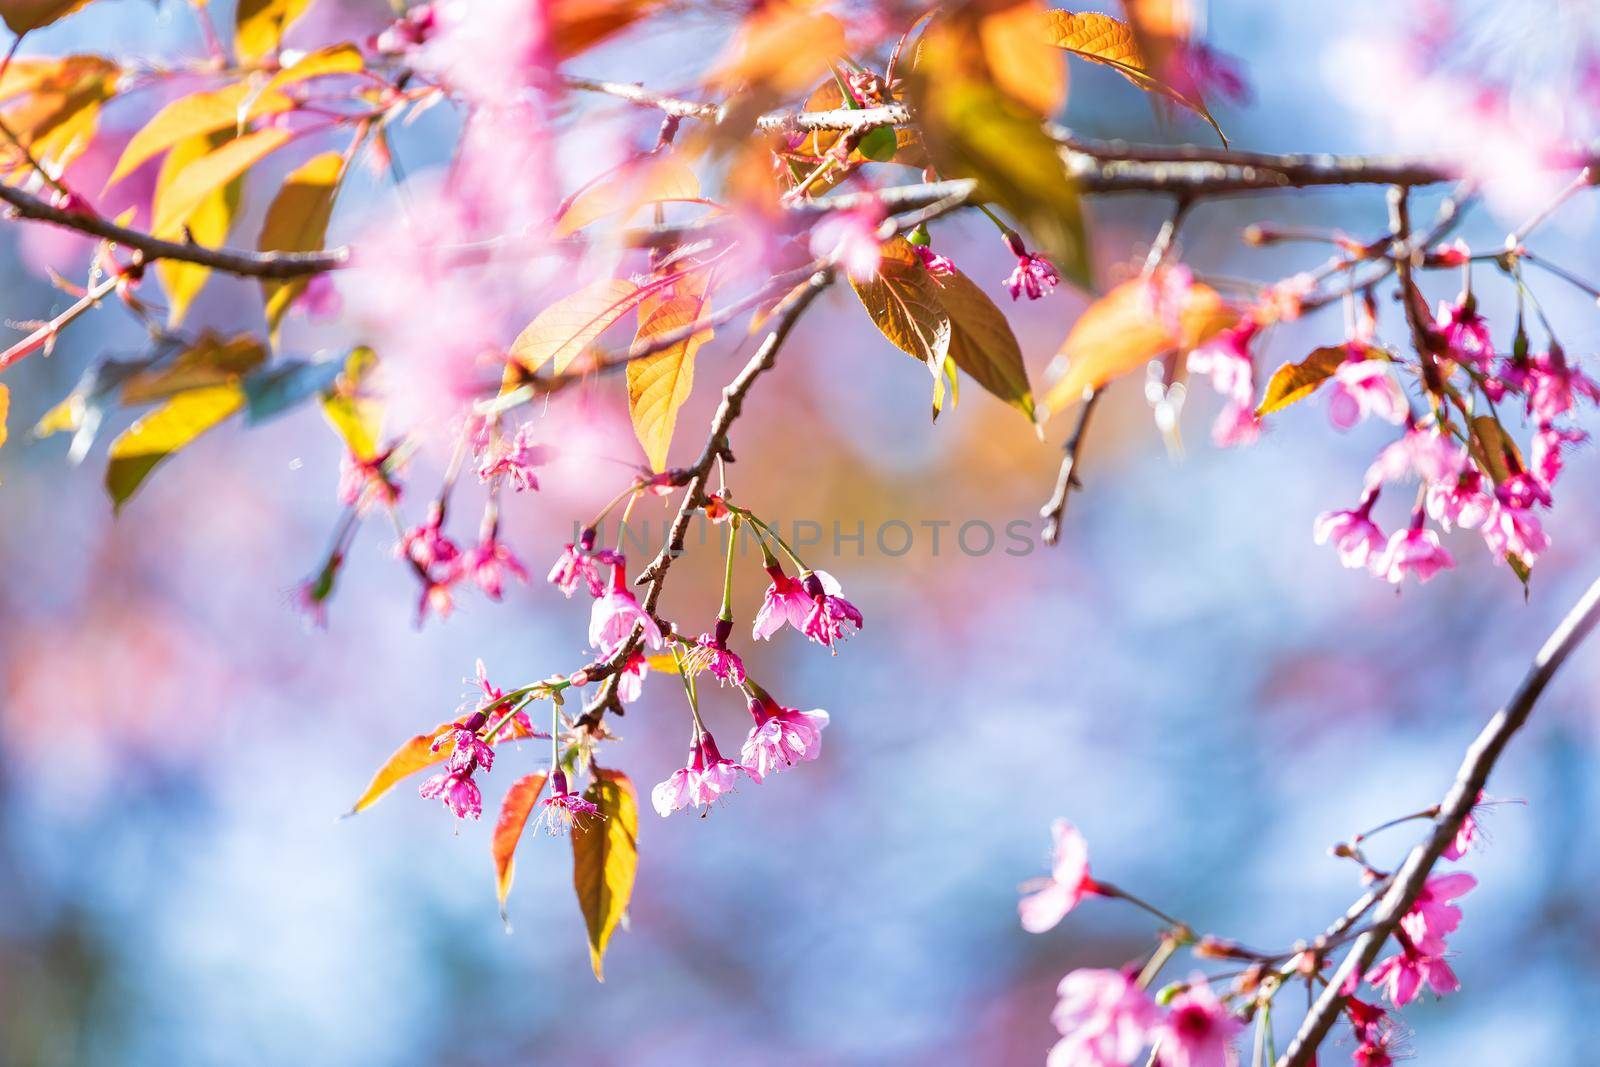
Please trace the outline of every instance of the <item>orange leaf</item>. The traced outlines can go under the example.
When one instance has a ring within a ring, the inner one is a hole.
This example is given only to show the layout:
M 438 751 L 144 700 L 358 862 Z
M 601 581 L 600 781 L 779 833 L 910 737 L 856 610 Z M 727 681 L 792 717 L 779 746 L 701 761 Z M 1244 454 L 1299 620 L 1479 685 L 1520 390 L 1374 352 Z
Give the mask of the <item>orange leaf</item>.
M 514 854 L 530 813 L 541 795 L 548 777 L 545 772 L 537 772 L 520 778 L 511 786 L 506 795 L 494 830 L 491 847 L 496 870 L 497 895 L 503 919 L 506 917 L 506 902 L 514 877 Z
M 658 353 L 628 361 L 626 369 L 630 414 L 638 439 L 655 471 L 664 470 L 678 411 L 692 390 L 694 361 L 698 348 L 711 339 L 712 331 L 707 329 Z M 684 273 L 673 285 L 669 295 L 653 293 L 639 304 L 639 328 L 635 343 L 635 349 L 662 335 L 691 326 L 705 317 L 708 305 L 710 278 L 708 270 Z
M 415 773 L 445 760 L 454 749 L 453 742 L 445 744 L 436 752 L 431 750 L 431 746 L 438 737 L 458 724 L 455 719 L 437 725 L 430 733 L 416 735 L 397 748 L 375 774 L 348 814 L 353 815 L 367 809 L 399 781 Z
M 1019 0 L 984 15 L 978 25 L 978 36 L 995 84 L 1004 92 L 1045 118 L 1055 114 L 1065 102 L 1067 90 L 1066 69 L 1060 56 L 1050 43 L 1040 39 L 1037 27 L 1046 14 L 1044 6 L 1034 0 Z
M 1097 388 L 1174 349 L 1189 351 L 1237 321 L 1237 315 L 1212 288 L 1198 283 L 1189 288 L 1179 316 L 1182 336 L 1175 336 L 1153 311 L 1148 280 L 1137 279 L 1119 284 L 1087 308 L 1074 323 L 1058 356 L 1069 361 L 1064 375 L 1048 392 L 1043 403 L 1053 415 L 1080 401 L 1086 389 Z
M 0 446 L 3 446 L 7 438 L 7 418 L 9 407 L 9 390 L 7 386 L 0 384 Z
M 662 0 L 555 0 L 548 12 L 552 48 L 558 58 L 565 59 L 581 53 L 662 7 Z
M 241 128 L 250 117 L 290 110 L 292 102 L 281 93 L 259 90 L 241 81 L 214 91 L 196 93 L 174 100 L 160 110 L 129 140 L 105 185 L 107 189 L 153 157 L 190 138 Z
M 91 0 L 0 0 L 0 14 L 7 26 L 14 34 L 21 35 L 46 26 L 85 6 Z
M 537 372 L 545 363 L 553 361 L 553 371 L 559 375 L 586 348 L 642 299 L 640 289 L 630 281 L 622 279 L 603 279 L 547 307 L 520 333 L 511 346 L 509 354 L 529 375 Z
M 1279 367 L 1270 378 L 1256 413 L 1260 417 L 1276 412 L 1311 395 L 1351 355 L 1348 345 L 1317 348 L 1300 363 L 1286 363 Z
M 782 94 L 796 93 L 804 89 L 829 68 L 829 63 L 846 51 L 845 29 L 836 17 L 781 3 L 774 3 L 761 8 L 746 18 L 709 81 L 715 88 L 732 89 L 745 82 Z
M 679 160 L 667 157 L 652 159 L 640 167 L 625 169 L 590 187 L 578 195 L 556 223 L 551 236 L 558 238 L 565 237 L 608 215 L 622 213 L 625 217 L 641 207 L 663 201 L 696 200 L 700 195 L 700 186 L 694 172 Z

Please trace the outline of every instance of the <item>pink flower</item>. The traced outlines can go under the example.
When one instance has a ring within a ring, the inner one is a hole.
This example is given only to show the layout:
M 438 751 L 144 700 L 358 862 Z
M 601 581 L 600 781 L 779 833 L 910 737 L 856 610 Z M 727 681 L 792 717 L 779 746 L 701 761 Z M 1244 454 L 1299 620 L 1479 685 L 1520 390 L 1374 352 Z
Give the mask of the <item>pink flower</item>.
M 419 792 L 424 799 L 440 799 L 457 819 L 477 819 L 481 816 L 482 802 L 481 792 L 471 776 L 471 771 L 446 771 L 429 777 L 421 786 Z
M 535 824 L 554 836 L 570 830 L 574 823 L 586 817 L 599 815 L 598 807 L 570 789 L 565 771 L 557 767 L 551 774 L 550 783 L 551 794 L 540 802 L 541 809 Z
M 506 546 L 492 535 L 467 552 L 463 564 L 464 570 L 486 595 L 497 601 L 502 598 L 504 578 L 508 575 L 526 584 L 529 576 L 523 565 Z
M 1186 989 L 1171 1000 L 1169 1013 L 1158 1033 L 1159 1057 L 1162 1067 L 1227 1067 L 1231 1060 L 1231 1041 L 1243 1028 L 1243 1023 L 1226 1008 L 1211 988 L 1204 975 L 1194 975 Z
M 1458 476 L 1466 467 L 1467 456 L 1464 450 L 1435 429 L 1412 425 L 1399 440 L 1386 447 L 1368 469 L 1365 483 L 1370 487 L 1389 481 L 1395 481 L 1414 473 L 1427 483 L 1445 482 Z
M 1408 406 L 1404 392 L 1390 374 L 1383 360 L 1350 359 L 1335 370 L 1329 403 L 1330 422 L 1338 429 L 1346 431 L 1371 414 L 1397 426 L 1406 420 Z
M 1414 999 L 1424 984 L 1441 996 L 1459 990 L 1459 981 L 1446 961 L 1440 956 L 1428 954 L 1415 946 L 1405 945 L 1401 952 L 1381 962 L 1366 974 L 1365 979 L 1369 984 L 1383 989 L 1395 1007 L 1402 1007 Z
M 602 564 L 617 567 L 626 565 L 622 554 L 606 549 L 595 550 L 596 531 L 592 528 L 584 528 L 577 543 L 568 543 L 548 574 L 547 581 L 556 585 L 569 599 L 581 584 L 587 587 L 591 596 L 599 597 L 604 587 L 599 568 Z
M 1426 265 L 1431 268 L 1441 268 L 1458 267 L 1464 265 L 1471 257 L 1470 247 L 1463 240 L 1457 239 L 1450 243 L 1437 245 L 1426 253 Z
M 1178 265 L 1169 268 L 1157 269 L 1145 279 L 1141 293 L 1144 309 L 1150 317 L 1160 322 L 1169 334 L 1175 337 L 1182 334 L 1182 314 L 1190 299 L 1193 286 L 1193 274 L 1187 266 Z
M 509 479 L 517 491 L 539 488 L 534 468 L 548 462 L 554 453 L 552 449 L 532 442 L 534 423 L 527 422 L 522 424 L 511 438 L 493 441 L 484 449 L 477 472 L 480 481 L 487 482 L 503 477 Z
M 695 671 L 708 670 L 724 685 L 742 686 L 747 678 L 741 657 L 727 649 L 726 641 L 732 626 L 731 620 L 719 620 L 713 633 L 703 633 L 686 658 L 687 664 Z
M 1254 394 L 1254 362 L 1248 346 L 1260 328 L 1253 318 L 1246 317 L 1237 325 L 1218 334 L 1205 344 L 1190 352 L 1185 363 L 1190 374 L 1208 377 L 1214 389 L 1221 395 L 1239 406 L 1251 407 Z
M 630 703 L 638 700 L 642 693 L 642 683 L 649 670 L 648 658 L 641 652 L 635 651 L 618 672 L 617 681 L 618 695 L 623 702 Z
M 1324 512 L 1315 520 L 1314 539 L 1318 546 L 1332 541 L 1344 566 L 1353 569 L 1373 566 L 1384 550 L 1385 542 L 1382 532 L 1370 518 L 1370 512 L 1378 494 L 1376 488 L 1368 491 L 1357 509 Z
M 1519 501 L 1512 495 L 1502 496 L 1497 489 L 1497 496 L 1491 504 L 1481 532 L 1489 549 L 1497 562 L 1508 555 L 1516 557 L 1526 566 L 1530 566 L 1549 548 L 1550 540 L 1536 515 L 1528 507 L 1518 506 Z
M 1418 950 L 1433 954 L 1443 953 L 1445 947 L 1445 938 L 1459 927 L 1463 913 L 1453 902 L 1477 886 L 1476 878 L 1467 872 L 1458 872 L 1429 877 L 1410 910 L 1401 920 L 1401 926 Z
M 419 628 L 425 623 L 430 611 L 441 619 L 447 619 L 453 610 L 453 600 L 451 587 L 459 576 L 460 571 L 454 571 L 439 580 L 424 576 L 422 590 L 419 597 L 416 624 Z
M 1396 1036 L 1395 1028 L 1387 1012 L 1374 1004 L 1349 996 L 1346 1002 L 1345 1010 L 1358 1044 L 1353 1056 L 1356 1067 L 1391 1067 Z
M 1440 570 L 1454 567 L 1454 561 L 1450 553 L 1441 546 L 1436 531 L 1420 526 L 1420 513 L 1410 528 L 1396 532 L 1391 536 L 1383 556 L 1374 566 L 1374 573 L 1395 584 L 1402 582 L 1408 572 L 1415 574 L 1419 582 L 1426 582 Z
M 1019 253 L 1016 267 L 1003 283 L 1015 301 L 1025 292 L 1030 300 L 1037 300 L 1052 292 L 1061 280 L 1059 274 L 1049 260 L 1040 253 Z
M 1546 422 L 1574 408 L 1576 394 L 1592 402 L 1600 402 L 1600 387 L 1580 370 L 1570 365 L 1559 345 L 1552 343 L 1548 351 L 1531 357 L 1525 379 L 1528 396 L 1528 412 L 1536 421 Z
M 1086 843 L 1080 832 L 1066 819 L 1057 819 L 1052 823 L 1051 830 L 1053 842 L 1052 869 L 1048 877 L 1031 881 L 1022 887 L 1028 894 L 1019 901 L 1019 914 L 1023 928 L 1030 933 L 1041 933 L 1053 928 L 1085 897 L 1098 894 L 1098 888 L 1090 876 Z
M 1475 299 L 1465 295 L 1456 305 L 1440 304 L 1436 325 L 1448 348 L 1447 357 L 1459 363 L 1473 367 L 1481 372 L 1488 373 L 1495 355 L 1488 327 L 1484 319 L 1477 313 Z
M 1533 439 L 1531 451 L 1531 470 L 1547 488 L 1553 485 L 1564 466 L 1563 450 L 1588 440 L 1588 434 L 1580 430 L 1557 427 L 1547 423 L 1541 424 Z
M 446 767 L 449 772 L 469 775 L 479 768 L 486 772 L 492 771 L 495 752 L 476 731 L 487 724 L 487 715 L 478 711 L 461 724 L 440 734 L 430 745 L 430 751 L 437 752 L 447 746 L 452 746 Z
M 869 281 L 877 275 L 882 255 L 877 231 L 884 217 L 882 207 L 875 202 L 851 210 L 831 212 L 812 228 L 809 246 L 812 255 L 842 268 L 855 281 Z
M 435 502 L 430 507 L 427 519 L 421 524 L 413 527 L 404 534 L 396 553 L 402 558 L 408 558 L 420 568 L 429 569 L 442 566 L 446 567 L 456 562 L 461 555 L 460 548 L 442 532 L 443 510 L 439 503 Z
M 1157 1007 L 1127 974 L 1114 970 L 1082 969 L 1068 973 L 1058 986 L 1059 1001 L 1050 1018 L 1063 1036 L 1047 1057 L 1047 1067 L 1123 1067 L 1130 1064 L 1151 1041 L 1160 1018 Z
M 805 635 L 836 653 L 836 643 L 854 635 L 863 625 L 863 616 L 852 603 L 838 595 L 841 587 L 827 572 L 815 571 L 804 576 L 803 587 L 814 603 L 800 628 Z
M 431 34 L 436 24 L 436 17 L 431 3 L 422 3 L 413 7 L 369 42 L 369 46 L 380 52 L 388 54 L 401 54 L 410 52 L 425 42 Z
M 763 602 L 755 615 L 752 632 L 755 639 L 768 639 L 787 623 L 803 633 L 806 622 L 813 608 L 813 599 L 806 591 L 804 581 L 787 576 L 780 565 L 772 564 L 766 568 L 772 580 L 764 595 Z M 836 582 L 834 592 L 838 591 Z
M 1211 435 L 1213 443 L 1218 447 L 1243 447 L 1254 443 L 1259 437 L 1263 424 L 1250 404 L 1229 402 L 1219 414 L 1213 426 Z
M 1487 516 L 1493 499 L 1483 491 L 1484 480 L 1481 473 L 1470 464 L 1453 480 L 1446 480 L 1429 483 L 1426 493 L 1426 506 L 1428 515 L 1448 530 L 1454 527 L 1469 529 L 1479 526 Z
M 1196 99 L 1220 96 L 1236 104 L 1248 104 L 1252 95 L 1238 61 L 1197 40 L 1179 40 L 1166 61 L 1166 81 L 1186 96 Z
M 752 775 L 759 780 L 793 765 L 797 760 L 808 761 L 816 759 L 820 753 L 822 731 L 829 723 L 829 713 L 820 709 L 803 712 L 778 705 L 772 698 L 752 696 L 747 704 L 755 723 L 741 749 L 741 761 Z
M 687 805 L 709 808 L 720 797 L 733 791 L 741 774 L 758 782 L 760 778 L 748 768 L 722 757 L 711 734 L 707 731 L 692 745 L 688 765 L 675 771 L 652 790 L 652 804 L 659 815 L 665 817 Z
M 291 307 L 298 313 L 313 321 L 328 321 L 338 318 L 344 304 L 330 273 L 320 273 L 312 276 L 298 295 L 292 300 Z
M 592 610 L 589 634 L 590 645 L 599 649 L 608 657 L 628 641 L 636 625 L 642 628 L 642 635 L 652 648 L 660 649 L 662 642 L 662 634 L 655 620 L 645 612 L 633 594 L 625 588 L 625 567 L 621 564 L 613 566 L 610 589 L 595 601 Z
M 913 245 L 912 247 L 921 264 L 928 273 L 935 277 L 944 277 L 953 276 L 957 269 L 953 261 L 946 256 L 934 253 L 929 247 L 922 245 Z
M 341 458 L 341 469 L 337 492 L 340 503 L 364 512 L 375 503 L 392 506 L 399 502 L 401 490 L 385 468 L 390 453 L 386 452 L 369 459 L 360 459 L 346 452 Z

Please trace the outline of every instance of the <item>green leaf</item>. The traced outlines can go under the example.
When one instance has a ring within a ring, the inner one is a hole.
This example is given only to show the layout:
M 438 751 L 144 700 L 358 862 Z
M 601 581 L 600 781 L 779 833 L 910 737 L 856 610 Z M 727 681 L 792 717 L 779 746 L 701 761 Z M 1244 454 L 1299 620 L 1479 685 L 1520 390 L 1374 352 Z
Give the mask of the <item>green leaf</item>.
M 636 790 L 627 776 L 619 771 L 597 768 L 584 798 L 599 807 L 599 816 L 574 825 L 571 833 L 574 862 L 574 886 L 586 925 L 592 965 L 597 979 L 603 981 L 603 958 L 610 939 L 630 903 L 637 867 L 637 837 L 638 815 Z
M 1340 364 L 1351 356 L 1347 345 L 1320 347 L 1299 363 L 1285 363 L 1275 371 L 1268 383 L 1262 400 L 1256 412 L 1258 418 L 1280 410 L 1309 396 L 1326 380 L 1334 374 Z
M 238 386 L 230 384 L 197 389 L 174 396 L 160 407 L 143 416 L 112 442 L 105 482 L 117 512 L 157 466 L 205 432 L 235 413 L 244 404 L 243 393 Z
M 291 360 L 258 370 L 246 376 L 242 383 L 246 401 L 245 419 L 248 426 L 267 421 L 320 394 L 331 390 L 344 368 L 343 360 L 330 359 L 319 361 Z
M 866 133 L 857 144 L 856 149 L 859 154 L 868 160 L 886 163 L 893 160 L 899 147 L 897 132 L 894 127 L 880 126 Z

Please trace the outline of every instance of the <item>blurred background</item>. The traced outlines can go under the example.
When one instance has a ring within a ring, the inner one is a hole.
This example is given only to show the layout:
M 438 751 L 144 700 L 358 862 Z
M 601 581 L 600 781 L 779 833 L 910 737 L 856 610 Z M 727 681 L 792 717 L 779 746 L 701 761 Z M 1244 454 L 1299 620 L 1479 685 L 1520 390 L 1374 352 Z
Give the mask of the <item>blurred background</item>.
M 784 525 L 814 519 L 825 533 L 806 555 L 839 577 L 868 622 L 835 658 L 793 636 L 757 646 L 735 636 L 752 674 L 788 704 L 831 711 L 822 758 L 735 797 L 704 818 L 643 816 L 631 924 L 612 941 L 604 986 L 591 978 L 564 840 L 524 839 L 507 931 L 497 917 L 487 839 L 501 789 L 545 759 L 542 747 L 508 748 L 485 779 L 487 821 L 460 826 L 407 782 L 359 819 L 337 820 L 397 742 L 455 712 L 478 657 L 506 688 L 583 663 L 587 607 L 536 579 L 639 459 L 617 379 L 563 397 L 541 415 L 561 453 L 538 492 L 509 503 L 504 536 L 536 575 L 496 605 L 469 594 L 449 621 L 413 627 L 415 589 L 380 522 L 361 530 L 324 632 L 306 629 L 289 591 L 316 567 L 336 518 L 337 440 L 309 409 L 250 432 L 223 427 L 172 461 L 114 521 L 102 486 L 103 446 L 73 467 L 59 438 L 33 443 L 25 432 L 100 354 L 138 348 L 139 328 L 110 305 L 12 372 L 12 434 L 0 466 L 0 1061 L 10 1064 L 690 1064 L 710 1058 L 759 1065 L 1039 1064 L 1050 1044 L 1054 983 L 1073 966 L 1118 966 L 1146 950 L 1153 927 L 1142 915 L 1092 900 L 1046 936 L 1024 935 L 1016 921 L 1016 884 L 1046 871 L 1050 819 L 1069 816 L 1088 836 L 1094 869 L 1203 929 L 1268 948 L 1320 931 L 1359 891 L 1350 865 L 1325 855 L 1332 842 L 1440 798 L 1468 741 L 1515 684 L 1544 636 L 1600 568 L 1595 455 L 1575 454 L 1528 595 L 1472 534 L 1449 542 L 1461 565 L 1422 588 L 1396 589 L 1342 567 L 1310 538 L 1319 511 L 1352 505 L 1388 426 L 1333 432 L 1320 398 L 1287 411 L 1252 449 L 1220 452 L 1207 441 L 1216 398 L 1193 391 L 1181 459 L 1163 448 L 1135 379 L 1111 391 L 1093 426 L 1061 548 L 1038 545 L 1038 518 L 1071 416 L 1052 422 L 1046 443 L 977 387 L 930 427 L 926 371 L 882 341 L 845 290 L 810 314 L 736 430 L 735 499 Z M 1244 61 L 1256 100 L 1216 111 L 1237 147 L 1264 150 L 1473 150 L 1491 165 L 1526 126 L 1482 112 L 1476 140 L 1445 121 L 1476 86 L 1593 109 L 1591 4 L 1294 5 L 1250 0 L 1210 6 L 1208 42 Z M 1490 785 L 1494 795 L 1527 801 L 1492 813 L 1454 958 L 1463 992 L 1407 1010 L 1416 1064 L 1591 1063 L 1600 932 L 1596 706 L 1600 652 L 1585 648 L 1558 680 Z M 1237 232 L 1251 221 L 1336 227 L 1367 240 L 1384 225 L 1381 190 L 1231 199 L 1198 207 L 1182 234 L 1183 256 L 1200 274 L 1272 280 L 1322 262 L 1318 246 L 1244 249 Z M 195 56 L 201 45 L 184 7 L 107 0 L 29 41 L 29 51 Z M 85 247 L 70 237 L 12 224 L 1 233 L 0 316 L 26 321 L 63 306 L 44 269 L 82 270 Z M 1153 116 L 1148 99 L 1108 72 L 1075 63 L 1068 123 L 1086 134 L 1205 142 L 1203 125 Z M 575 73 L 682 86 L 704 62 L 710 23 L 619 40 L 573 63 Z M 611 759 L 646 789 L 680 763 L 689 727 L 675 682 L 653 676 Z M 1135 197 L 1092 204 L 1097 261 L 1108 282 L 1140 262 L 1165 206 Z M 1013 311 L 1036 384 L 1086 297 L 1066 290 Z M 1597 276 L 1594 197 L 1578 197 L 1541 232 L 1535 247 L 1581 276 Z M 675 455 L 690 455 L 744 338 L 737 327 L 700 354 L 700 389 L 680 416 Z M 1568 352 L 1588 358 L 1600 344 L 1600 312 L 1578 291 L 1542 277 L 1533 282 Z M 663 605 L 684 626 L 712 619 L 719 554 L 692 545 Z M 982 218 L 959 218 L 934 231 L 971 277 L 998 283 L 1010 264 Z M 313 44 L 381 27 L 384 6 L 321 0 L 299 32 Z M 192 321 L 238 330 L 260 321 L 253 285 L 211 284 Z M 1264 369 L 1344 337 L 1334 308 L 1270 336 Z M 1526 213 L 1514 187 L 1476 211 L 1461 232 L 1477 248 L 1493 249 Z M 423 179 L 448 156 L 448 119 L 406 130 L 395 149 Z M 284 347 L 304 353 L 361 339 L 340 321 L 289 324 Z M 749 717 L 730 694 L 706 694 L 708 723 L 733 748 Z M 1499 342 L 1509 342 L 1510 290 L 1485 271 L 1478 290 Z M 741 635 L 765 581 L 753 557 L 736 579 Z M 439 474 L 427 455 L 409 472 L 414 513 Z M 1023 532 L 985 550 L 972 520 Z M 1389 863 L 1415 838 L 1401 829 L 1373 851 Z M 1452 299 L 1458 279 L 1439 275 L 1429 298 Z M 142 116 L 129 110 L 101 166 Z M 669 513 L 653 502 L 638 510 L 656 531 Z M 475 506 L 459 503 L 458 533 L 470 537 Z M 832 522 L 867 537 L 834 545 Z

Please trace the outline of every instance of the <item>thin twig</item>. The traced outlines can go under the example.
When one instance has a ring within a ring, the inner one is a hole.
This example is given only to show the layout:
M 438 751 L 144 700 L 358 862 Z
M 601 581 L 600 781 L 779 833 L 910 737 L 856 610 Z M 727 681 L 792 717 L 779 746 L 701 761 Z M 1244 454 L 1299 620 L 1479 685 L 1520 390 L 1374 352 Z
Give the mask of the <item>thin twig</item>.
M 1082 486 L 1076 472 L 1080 453 L 1093 411 L 1105 389 L 1101 388 L 1087 390 L 1073 433 L 1064 445 L 1064 452 L 1053 494 L 1039 512 L 1045 523 L 1042 536 L 1045 543 L 1052 546 L 1058 543 L 1061 525 L 1071 492 Z
M 1346 998 L 1342 991 L 1350 977 L 1365 974 L 1405 914 L 1412 908 L 1435 864 L 1456 837 L 1512 736 L 1524 725 L 1551 678 L 1600 621 L 1600 579 L 1596 580 L 1546 640 L 1511 699 L 1486 725 L 1468 749 L 1435 818 L 1432 833 L 1409 853 L 1376 911 L 1370 929 L 1358 939 L 1318 999 L 1276 1067 L 1306 1067 L 1343 1009 Z

